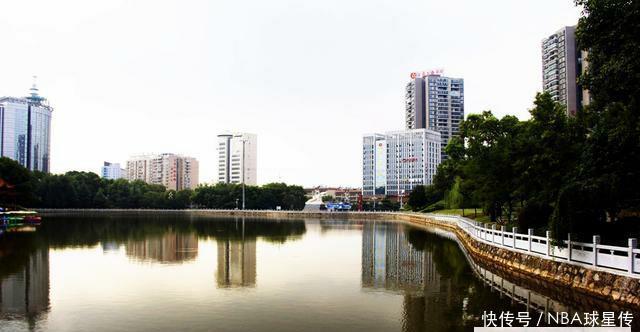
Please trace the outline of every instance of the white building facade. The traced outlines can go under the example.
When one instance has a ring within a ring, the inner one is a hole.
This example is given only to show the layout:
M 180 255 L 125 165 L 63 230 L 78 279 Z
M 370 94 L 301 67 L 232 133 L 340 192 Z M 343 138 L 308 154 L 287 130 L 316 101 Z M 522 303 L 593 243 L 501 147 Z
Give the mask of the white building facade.
M 126 175 L 127 179 L 131 181 L 140 180 L 152 184 L 164 185 L 166 189 L 171 190 L 193 189 L 198 186 L 199 176 L 199 163 L 195 158 L 168 153 L 161 154 L 139 155 L 131 157 L 127 162 Z
M 377 196 L 400 196 L 409 194 L 417 185 L 431 185 L 437 168 L 441 161 L 441 134 L 437 131 L 426 129 L 414 129 L 410 130 L 389 132 L 382 134 L 369 134 L 363 136 L 363 187 L 362 192 L 364 197 Z
M 100 173 L 102 178 L 113 180 L 122 179 L 126 179 L 126 170 L 122 168 L 119 163 L 113 163 L 104 161 L 102 168 Z
M 30 96 L 25 98 L 5 97 L 0 98 L 0 156 L 15 160 L 25 167 L 33 171 L 50 172 L 50 141 L 51 119 L 53 108 L 49 106 L 45 98 L 38 95 L 38 89 L 33 85 Z
M 218 135 L 218 182 L 225 183 L 240 184 L 244 182 L 247 185 L 257 185 L 257 137 L 255 134 L 243 133 L 236 133 L 232 134 L 226 134 Z

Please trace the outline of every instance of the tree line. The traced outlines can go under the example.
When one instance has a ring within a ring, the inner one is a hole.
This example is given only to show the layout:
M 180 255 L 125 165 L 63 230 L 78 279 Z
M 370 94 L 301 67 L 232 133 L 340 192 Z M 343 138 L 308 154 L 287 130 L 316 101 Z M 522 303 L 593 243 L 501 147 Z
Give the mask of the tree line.
M 73 171 L 58 175 L 39 172 L 31 172 L 15 161 L 8 158 L 0 158 L 0 204 L 5 205 L 26 206 L 36 208 L 119 208 L 134 209 L 139 208 L 162 209 L 206 208 L 223 209 L 233 209 L 242 205 L 242 186 L 237 184 L 226 184 L 202 185 L 194 189 L 168 190 L 162 185 L 150 184 L 138 180 L 130 181 L 124 179 L 112 180 L 100 178 L 96 173 Z M 298 210 L 303 209 L 306 201 L 305 192 L 301 186 L 289 185 L 282 183 L 272 183 L 261 186 L 246 186 L 245 193 L 246 209 L 275 209 L 279 206 L 282 210 Z
M 576 4 L 584 9 L 576 30 L 576 38 L 580 49 L 588 50 L 586 71 L 579 77 L 579 84 L 590 91 L 591 102 L 574 116 L 567 117 L 565 106 L 553 101 L 549 94 L 537 94 L 528 120 L 522 121 L 513 116 L 498 118 L 490 111 L 469 115 L 461 125 L 459 137 L 453 138 L 445 149 L 449 158 L 439 166 L 432 185 L 415 189 L 408 202 L 412 209 L 428 211 L 446 208 L 480 207 L 495 221 L 516 224 L 524 228 L 549 227 L 557 238 L 564 238 L 568 232 L 590 234 L 621 224 L 637 232 L 640 219 L 640 107 L 640 1 L 578 0 Z

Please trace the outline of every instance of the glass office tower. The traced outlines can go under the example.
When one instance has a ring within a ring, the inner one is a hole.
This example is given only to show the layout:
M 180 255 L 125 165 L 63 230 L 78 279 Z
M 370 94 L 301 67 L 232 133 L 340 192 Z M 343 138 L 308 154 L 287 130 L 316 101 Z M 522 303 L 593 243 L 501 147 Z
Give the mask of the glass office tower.
M 33 171 L 50 172 L 50 135 L 52 108 L 45 99 L 38 95 L 38 90 L 34 85 L 31 89 L 31 95 L 25 98 L 5 97 L 0 98 L 0 156 L 10 158 L 17 161 L 22 165 Z

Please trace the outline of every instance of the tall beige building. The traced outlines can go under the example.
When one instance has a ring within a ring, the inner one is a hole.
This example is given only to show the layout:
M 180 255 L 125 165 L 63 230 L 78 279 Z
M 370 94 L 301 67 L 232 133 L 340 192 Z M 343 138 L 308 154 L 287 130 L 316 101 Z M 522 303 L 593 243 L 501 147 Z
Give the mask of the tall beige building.
M 165 186 L 169 190 L 193 189 L 198 186 L 199 172 L 199 163 L 195 158 L 168 153 L 163 154 L 141 155 L 131 157 L 127 162 L 126 172 L 128 181 L 141 180 L 150 184 L 157 184 Z

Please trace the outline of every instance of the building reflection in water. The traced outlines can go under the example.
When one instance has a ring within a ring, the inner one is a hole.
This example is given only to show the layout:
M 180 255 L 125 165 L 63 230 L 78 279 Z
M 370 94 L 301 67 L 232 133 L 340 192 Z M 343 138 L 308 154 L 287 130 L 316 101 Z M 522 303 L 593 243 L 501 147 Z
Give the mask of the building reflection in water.
M 125 245 L 126 255 L 131 258 L 142 261 L 158 262 L 170 264 L 173 263 L 181 263 L 196 259 L 198 252 L 198 236 L 194 233 L 176 233 L 173 231 L 169 231 L 158 237 L 149 237 L 142 240 L 128 240 Z
M 50 287 L 49 272 L 49 253 L 48 248 L 39 248 L 29 255 L 23 267 L 19 271 L 0 278 L 0 317 L 5 318 L 26 319 L 30 326 L 33 328 L 39 316 L 49 311 L 50 306 L 49 291 Z
M 383 289 L 408 294 L 415 294 L 420 295 L 429 290 L 440 290 L 440 278 L 433 263 L 432 252 L 424 250 L 418 250 L 410 244 L 401 225 L 378 223 L 364 223 L 363 229 L 362 268 L 362 284 L 364 288 Z
M 104 241 L 100 243 L 104 254 L 113 253 L 118 253 L 120 250 L 120 244 L 115 241 Z
M 245 287 L 255 287 L 256 283 L 256 239 L 253 237 L 249 238 L 245 236 L 245 222 L 243 219 L 239 226 L 240 230 L 240 238 L 235 238 L 217 239 L 217 267 L 216 278 L 218 287 L 222 288 Z
M 370 222 L 363 225 L 362 253 L 362 288 L 370 290 L 379 290 L 403 295 L 403 331 L 423 331 L 428 328 L 435 328 L 440 325 L 447 326 L 443 314 L 458 303 L 453 303 L 450 278 L 443 278 L 437 269 L 434 259 L 433 251 L 422 248 L 415 248 L 410 242 L 403 226 L 399 224 L 374 222 Z

